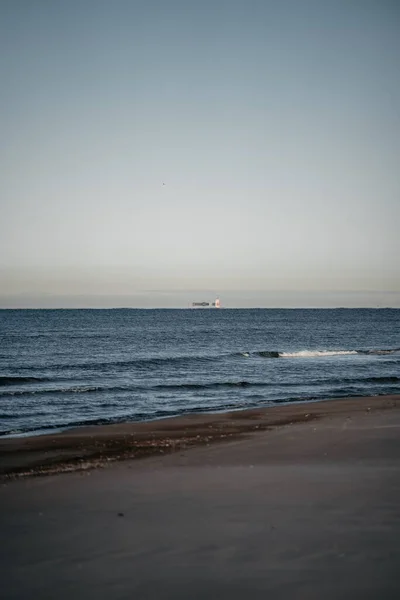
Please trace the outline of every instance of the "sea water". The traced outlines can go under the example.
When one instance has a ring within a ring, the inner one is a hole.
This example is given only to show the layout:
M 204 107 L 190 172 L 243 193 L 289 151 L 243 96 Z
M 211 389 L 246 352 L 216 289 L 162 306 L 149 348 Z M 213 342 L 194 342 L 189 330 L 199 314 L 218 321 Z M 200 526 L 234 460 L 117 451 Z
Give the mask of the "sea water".
M 188 413 L 222 411 L 320 399 L 400 393 L 400 309 L 394 309 L 220 309 L 152 310 L 117 309 L 113 310 L 0 310 L 0 435 L 6 436 L 48 432 L 75 426 L 152 419 Z

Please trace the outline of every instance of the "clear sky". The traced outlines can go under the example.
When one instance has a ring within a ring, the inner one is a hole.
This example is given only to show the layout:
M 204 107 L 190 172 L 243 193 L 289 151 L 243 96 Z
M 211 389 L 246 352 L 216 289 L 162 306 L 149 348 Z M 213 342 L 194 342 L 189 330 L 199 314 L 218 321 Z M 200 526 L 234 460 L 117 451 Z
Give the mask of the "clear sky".
M 0 1 L 0 306 L 186 306 L 191 300 L 212 300 L 218 294 L 226 306 L 400 306 L 400 3 L 395 0 L 4 0 Z

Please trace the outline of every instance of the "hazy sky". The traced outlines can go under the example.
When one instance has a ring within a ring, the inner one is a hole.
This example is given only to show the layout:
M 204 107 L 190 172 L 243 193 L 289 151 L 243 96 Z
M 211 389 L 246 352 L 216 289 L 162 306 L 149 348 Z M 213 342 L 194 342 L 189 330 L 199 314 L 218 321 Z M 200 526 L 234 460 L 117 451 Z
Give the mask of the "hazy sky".
M 0 306 L 186 306 L 190 300 L 212 300 L 217 293 L 227 306 L 400 306 L 400 4 L 395 0 L 113 0 L 1 0 L 0 5 Z

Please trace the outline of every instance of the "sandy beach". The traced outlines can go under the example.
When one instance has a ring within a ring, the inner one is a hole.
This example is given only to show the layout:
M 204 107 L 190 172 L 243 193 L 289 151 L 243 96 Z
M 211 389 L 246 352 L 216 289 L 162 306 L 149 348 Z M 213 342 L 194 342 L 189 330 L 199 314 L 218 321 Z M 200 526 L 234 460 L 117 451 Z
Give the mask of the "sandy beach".
M 185 598 L 242 598 L 246 593 L 253 598 L 397 598 L 400 592 L 398 540 L 400 533 L 400 396 L 357 398 L 214 415 L 201 415 L 147 423 L 75 430 L 52 436 L 2 440 L 0 448 L 3 479 L 0 489 L 1 564 L 3 570 L 2 587 L 5 598 Z M 64 470 L 78 467 L 82 470 L 39 477 L 9 477 L 4 474 Z M 89 468 L 99 464 L 108 468 Z
M 399 396 L 384 396 L 369 398 L 334 399 L 321 402 L 287 404 L 280 406 L 213 414 L 197 414 L 147 422 L 133 422 L 102 426 L 82 427 L 51 435 L 9 438 L 0 439 L 0 476 L 47 474 L 65 471 L 83 470 L 105 466 L 111 462 L 168 453 L 214 442 L 241 438 L 255 432 L 261 432 L 279 427 L 339 416 L 354 416 L 361 413 L 399 407 Z

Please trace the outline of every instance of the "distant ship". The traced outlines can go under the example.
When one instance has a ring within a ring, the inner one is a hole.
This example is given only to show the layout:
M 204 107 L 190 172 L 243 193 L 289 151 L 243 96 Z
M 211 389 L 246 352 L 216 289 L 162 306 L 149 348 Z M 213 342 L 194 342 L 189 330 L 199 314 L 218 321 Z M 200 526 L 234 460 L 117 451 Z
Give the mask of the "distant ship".
M 221 308 L 220 298 L 216 298 L 216 300 L 212 303 L 204 301 L 196 302 L 192 302 L 192 308 L 217 308 L 217 309 Z

